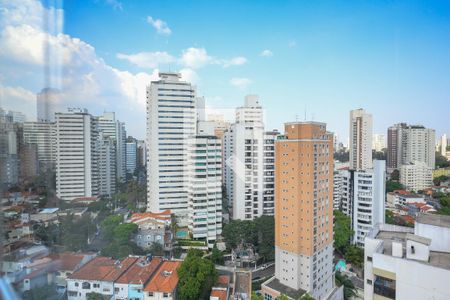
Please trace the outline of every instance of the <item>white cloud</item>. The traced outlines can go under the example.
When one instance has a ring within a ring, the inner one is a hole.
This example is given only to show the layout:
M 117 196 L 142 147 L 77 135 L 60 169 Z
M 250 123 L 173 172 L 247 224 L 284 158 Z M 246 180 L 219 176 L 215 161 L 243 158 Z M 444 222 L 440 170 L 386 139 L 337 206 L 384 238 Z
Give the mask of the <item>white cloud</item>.
M 163 35 L 170 35 L 172 32 L 165 21 L 158 19 L 154 19 L 150 16 L 147 17 L 147 22 L 156 29 L 157 33 Z
M 180 63 L 185 66 L 194 69 L 203 67 L 213 62 L 214 61 L 212 57 L 208 55 L 205 49 L 203 48 L 195 48 L 191 47 L 183 51 L 180 59 Z
M 236 66 L 243 65 L 247 63 L 247 59 L 245 57 L 241 57 L 235 57 L 229 60 L 225 60 L 221 62 L 218 63 L 221 64 L 222 64 L 224 68 L 231 66 Z
M 18 87 L 4 86 L 0 84 L 0 107 L 6 110 L 10 110 L 21 111 L 26 115 L 28 120 L 34 120 L 36 113 L 35 107 L 36 109 L 36 94 L 31 91 L 26 89 L 22 87 Z
M 116 0 L 105 0 L 105 2 L 106 4 L 112 6 L 114 10 L 118 10 L 122 11 L 123 10 L 122 3 Z
M 230 84 L 240 89 L 244 89 L 249 86 L 252 82 L 252 80 L 247 78 L 233 78 L 230 80 Z
M 271 50 L 267 49 L 263 50 L 260 54 L 260 56 L 267 57 L 271 57 L 273 56 L 273 52 Z
M 181 74 L 182 80 L 193 83 L 195 84 L 199 82 L 199 77 L 197 73 L 193 70 L 189 68 L 184 68 L 179 71 Z
M 120 53 L 117 54 L 117 58 L 121 59 L 126 60 L 133 64 L 143 68 L 156 68 L 161 65 L 171 63 L 175 61 L 175 58 L 166 52 L 142 52 L 138 53 L 129 55 Z
M 220 59 L 210 56 L 204 48 L 199 48 L 191 47 L 182 51 L 181 55 L 178 59 L 166 52 L 141 52 L 134 54 L 127 54 L 119 53 L 115 56 L 120 59 L 126 60 L 135 65 L 144 68 L 154 68 L 164 64 L 167 64 L 175 62 L 183 67 L 191 69 L 198 69 L 210 65 L 219 65 L 223 67 L 237 66 L 242 65 L 247 63 L 247 58 L 240 56 L 229 59 Z

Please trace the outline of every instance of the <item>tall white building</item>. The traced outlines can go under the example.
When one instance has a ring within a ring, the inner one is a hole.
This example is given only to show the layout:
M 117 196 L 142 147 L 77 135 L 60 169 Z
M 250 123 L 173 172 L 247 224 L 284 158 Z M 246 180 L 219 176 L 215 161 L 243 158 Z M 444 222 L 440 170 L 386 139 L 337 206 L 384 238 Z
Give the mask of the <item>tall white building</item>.
M 385 214 L 385 201 L 386 165 L 385 161 L 378 160 L 374 160 L 373 168 L 359 171 L 349 170 L 342 170 L 338 171 L 341 178 L 342 185 L 341 190 L 341 211 L 351 217 L 351 221 L 354 234 L 352 242 L 358 245 L 363 245 L 365 237 L 375 224 L 384 222 Z
M 59 90 L 50 88 L 43 88 L 40 93 L 37 94 L 37 102 L 36 100 L 37 108 L 37 122 L 46 122 L 55 123 L 55 113 L 57 112 L 59 99 L 61 95 Z
M 358 109 L 350 111 L 350 121 L 349 144 L 349 155 L 350 169 L 355 170 L 363 170 L 372 168 L 372 115 L 367 113 L 362 109 Z
M 446 133 L 441 136 L 440 148 L 440 152 L 442 156 L 447 157 L 447 151 L 448 141 Z
M 385 224 L 378 224 L 365 240 L 364 251 L 364 299 L 368 300 L 383 299 L 432 299 L 441 300 L 450 299 L 450 287 L 448 281 L 450 277 L 450 217 L 443 215 L 422 214 L 416 219 L 415 228 L 404 227 Z
M 115 146 L 115 160 L 114 164 L 116 169 L 115 172 L 117 178 L 121 181 L 125 180 L 126 170 L 126 145 L 125 147 L 126 139 L 126 132 L 124 123 L 116 120 L 114 112 L 105 112 L 100 116 L 98 118 L 98 125 L 99 129 L 103 134 L 103 138 L 110 138 L 114 140 Z
M 386 136 L 383 134 L 373 134 L 372 147 L 372 149 L 378 152 L 379 152 L 386 148 Z
M 47 122 L 25 122 L 23 125 L 23 136 L 24 142 L 28 144 L 32 144 L 36 145 L 37 149 L 37 156 L 40 170 L 50 169 L 54 168 L 56 159 L 55 144 L 55 124 Z
M 433 169 L 423 162 L 416 162 L 412 163 L 401 165 L 400 170 L 400 183 L 407 189 L 413 191 L 418 191 L 423 190 L 432 186 L 433 184 Z
M 180 73 L 159 73 L 160 79 L 152 82 L 147 88 L 147 178 L 148 182 L 147 187 L 148 200 L 147 207 L 148 211 L 156 212 L 168 209 L 180 216 L 187 216 L 188 210 L 188 148 L 188 139 L 196 134 L 196 127 L 198 107 L 205 103 L 197 97 L 195 87 L 190 83 L 182 81 Z
M 224 154 L 225 158 L 224 175 L 224 182 L 229 206 L 232 210 L 232 219 L 251 220 L 264 214 L 273 215 L 274 211 L 274 142 L 279 132 L 264 132 L 263 111 L 257 95 L 248 95 L 245 99 L 245 105 L 236 109 L 236 120 L 224 134 Z
M 98 178 L 99 174 L 98 139 L 98 131 L 96 119 L 89 114 L 86 109 L 82 109 L 71 108 L 65 113 L 61 112 L 55 113 L 56 159 L 56 193 L 58 197 L 64 200 L 72 200 L 78 197 L 87 197 L 99 195 Z
M 100 132 L 99 137 L 98 151 L 99 151 L 98 157 L 99 161 L 98 163 L 99 167 L 99 194 L 101 195 L 112 196 L 116 191 L 116 144 L 114 139 L 110 136 L 103 136 L 103 132 Z
M 222 153 L 222 148 L 220 139 L 214 135 L 214 132 L 210 132 L 210 135 L 203 134 L 194 136 L 189 139 L 188 175 L 189 174 L 188 196 L 190 228 L 194 239 L 206 239 L 209 248 L 213 247 L 218 235 L 222 232 Z
M 421 125 L 408 125 L 404 123 L 400 123 L 388 128 L 388 167 L 391 169 L 399 169 L 401 165 L 416 162 L 423 162 L 434 169 L 435 165 L 435 130 L 427 128 Z

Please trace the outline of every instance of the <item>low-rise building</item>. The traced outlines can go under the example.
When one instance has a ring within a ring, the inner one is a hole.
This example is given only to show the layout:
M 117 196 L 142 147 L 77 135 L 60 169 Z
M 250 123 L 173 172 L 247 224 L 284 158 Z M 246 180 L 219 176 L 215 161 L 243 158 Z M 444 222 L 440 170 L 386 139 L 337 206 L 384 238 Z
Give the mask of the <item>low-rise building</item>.
M 404 190 L 394 190 L 396 191 L 387 193 L 386 197 L 386 201 L 387 205 L 388 206 L 392 208 L 398 205 L 404 206 L 410 203 L 425 203 L 425 197 L 424 195 L 412 193 Z
M 150 280 L 162 263 L 162 258 L 158 257 L 140 257 L 114 284 L 114 294 L 115 300 L 124 300 L 128 299 L 139 300 L 144 300 L 144 288 L 146 283 Z
M 426 214 L 421 214 L 416 218 L 415 228 L 406 227 L 384 224 L 378 224 L 365 240 L 364 253 L 364 299 L 450 299 L 450 287 L 448 283 L 450 276 L 450 216 Z
M 213 287 L 212 288 L 210 296 L 210 300 L 227 300 L 229 299 L 230 291 L 229 287 L 230 283 L 230 277 L 226 275 L 220 275 L 218 279 L 217 284 Z
M 162 245 L 166 251 L 170 251 L 172 247 L 173 234 L 170 228 L 172 220 L 171 210 L 165 210 L 165 211 L 158 213 L 147 212 L 143 213 L 136 213 L 131 216 L 130 222 L 135 223 L 138 227 L 138 231 L 135 236 L 135 239 L 138 246 L 144 249 L 149 249 L 154 242 L 158 243 Z
M 181 265 L 181 261 L 164 261 L 158 269 L 156 274 L 152 278 L 146 285 L 144 289 L 144 300 L 174 300 L 178 298 L 176 293 L 178 285 L 179 278 L 178 277 L 177 270 Z

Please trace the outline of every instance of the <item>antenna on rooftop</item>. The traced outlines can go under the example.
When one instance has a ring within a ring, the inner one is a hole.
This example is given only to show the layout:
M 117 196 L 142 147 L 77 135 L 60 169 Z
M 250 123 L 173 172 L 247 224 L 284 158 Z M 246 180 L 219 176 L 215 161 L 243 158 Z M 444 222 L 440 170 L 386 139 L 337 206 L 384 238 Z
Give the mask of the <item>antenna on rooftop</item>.
M 304 121 L 306 121 L 306 120 L 307 116 L 306 118 L 307 114 L 307 108 L 305 104 L 304 117 Z

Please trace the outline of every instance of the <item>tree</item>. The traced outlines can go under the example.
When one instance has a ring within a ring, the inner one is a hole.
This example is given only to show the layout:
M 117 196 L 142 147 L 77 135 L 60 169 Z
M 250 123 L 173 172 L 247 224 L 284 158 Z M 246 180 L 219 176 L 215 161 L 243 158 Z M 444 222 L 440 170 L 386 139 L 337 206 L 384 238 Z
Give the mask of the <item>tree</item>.
M 450 165 L 450 161 L 448 161 L 446 157 L 442 156 L 439 152 L 436 152 L 435 158 L 435 162 L 436 168 L 442 168 L 449 167 Z
M 393 170 L 393 171 L 390 176 L 390 180 L 397 181 L 401 180 L 400 179 L 400 174 L 398 169 L 397 169 Z
M 192 249 L 188 252 L 187 256 L 177 271 L 179 279 L 178 297 L 182 300 L 188 300 L 209 299 L 211 287 L 216 283 L 218 275 L 213 263 L 209 259 L 202 258 L 203 254 L 200 250 Z
M 286 295 L 282 294 L 278 297 L 278 300 L 289 300 L 289 299 Z
M 385 220 L 387 224 L 395 224 L 395 221 L 393 212 L 391 210 L 387 210 L 386 208 L 385 213 Z
M 105 240 L 110 241 L 113 239 L 114 229 L 122 222 L 123 218 L 122 216 L 118 215 L 112 215 L 104 219 L 101 223 L 102 235 Z
M 257 242 L 257 250 L 259 255 L 266 261 L 272 261 L 275 259 L 275 255 L 274 251 L 275 247 L 275 226 L 274 217 L 270 216 L 263 215 L 263 216 L 256 218 L 254 221 L 258 239 Z
M 299 298 L 299 300 L 315 300 L 309 293 L 305 293 L 304 295 Z
M 398 182 L 396 181 L 391 180 L 387 180 L 386 183 L 386 192 L 392 192 L 396 190 L 400 190 L 404 189 L 404 186 Z
M 113 228 L 107 228 L 107 230 L 112 230 L 112 234 L 108 233 L 107 236 L 111 240 L 105 240 L 110 243 L 102 249 L 101 254 L 105 256 L 109 256 L 118 259 L 123 258 L 131 254 L 140 254 L 144 253 L 136 245 L 136 244 L 130 241 L 131 237 L 137 230 L 138 226 L 133 223 L 123 223 L 125 224 L 120 224 Z M 109 220 L 108 223 L 109 224 L 111 220 Z
M 264 300 L 264 297 L 261 295 L 257 295 L 255 291 L 252 291 L 251 298 L 251 300 Z
M 361 248 L 355 245 L 351 245 L 346 248 L 346 250 L 344 254 L 345 259 L 352 264 L 360 269 L 363 265 L 364 259 L 364 249 Z
M 36 287 L 30 290 L 23 293 L 23 299 L 26 300 L 30 300 L 51 299 L 57 299 L 58 293 L 57 295 L 56 285 L 47 285 L 49 286 Z
M 214 264 L 223 264 L 224 260 L 223 253 L 217 247 L 215 243 L 211 254 L 211 259 Z
M 434 185 L 439 186 L 441 185 L 441 182 L 443 182 L 449 179 L 447 176 L 443 175 L 441 176 L 439 176 L 433 179 L 433 181 Z
M 337 286 L 344 286 L 343 291 L 344 289 L 344 298 L 345 300 L 349 300 L 354 297 L 356 296 L 356 289 L 354 285 L 350 279 L 346 276 L 341 274 L 340 272 L 336 272 L 335 277 Z
M 334 247 L 343 253 L 346 247 L 350 244 L 350 240 L 353 234 L 353 230 L 351 228 L 351 219 L 339 210 L 334 210 Z
M 149 249 L 150 253 L 152 253 L 152 255 L 159 256 L 163 256 L 164 254 L 164 250 L 163 245 L 157 242 L 152 242 Z
M 92 293 L 87 293 L 86 296 L 87 296 L 86 299 L 89 300 L 103 300 L 104 298 L 102 294 L 94 292 L 90 292 Z

